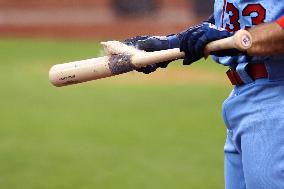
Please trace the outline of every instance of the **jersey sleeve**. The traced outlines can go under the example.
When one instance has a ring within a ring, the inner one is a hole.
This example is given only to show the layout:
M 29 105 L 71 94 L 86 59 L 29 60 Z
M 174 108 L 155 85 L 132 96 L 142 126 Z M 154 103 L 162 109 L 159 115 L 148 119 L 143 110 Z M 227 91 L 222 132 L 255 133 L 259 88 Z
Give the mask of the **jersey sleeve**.
M 284 30 L 284 16 L 281 17 L 277 20 L 277 22 Z

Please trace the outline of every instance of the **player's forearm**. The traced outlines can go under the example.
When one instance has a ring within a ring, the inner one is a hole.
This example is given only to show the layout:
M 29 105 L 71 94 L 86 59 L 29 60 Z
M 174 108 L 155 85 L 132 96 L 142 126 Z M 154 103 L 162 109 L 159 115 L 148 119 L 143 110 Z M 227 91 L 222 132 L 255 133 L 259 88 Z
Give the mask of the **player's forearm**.
M 253 43 L 251 48 L 247 51 L 249 55 L 256 56 L 265 56 L 270 55 L 283 54 L 284 52 L 284 31 L 283 26 L 276 22 L 271 23 L 263 24 L 262 24 L 255 27 L 249 30 L 249 31 L 252 35 L 253 39 Z

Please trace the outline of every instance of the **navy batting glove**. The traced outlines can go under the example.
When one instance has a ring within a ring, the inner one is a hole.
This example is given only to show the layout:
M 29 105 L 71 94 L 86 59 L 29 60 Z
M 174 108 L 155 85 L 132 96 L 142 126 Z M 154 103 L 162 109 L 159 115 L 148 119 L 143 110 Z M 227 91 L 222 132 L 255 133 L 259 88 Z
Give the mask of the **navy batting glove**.
M 218 40 L 229 37 L 233 35 L 233 33 L 231 33 L 210 23 L 206 22 L 204 22 L 204 23 L 188 29 L 188 30 L 179 34 L 178 35 L 179 38 L 181 42 L 180 49 L 181 51 L 185 52 L 186 55 L 184 61 L 184 65 L 189 65 L 205 56 L 204 54 L 204 50 L 207 44 L 213 41 Z M 239 54 L 243 53 L 235 49 L 227 49 L 229 50 L 225 50 L 213 52 L 209 53 L 212 55 L 221 56 L 232 56 L 241 55 Z
M 143 50 L 149 52 L 164 50 L 175 48 L 179 48 L 180 44 L 179 40 L 176 35 L 172 35 L 163 37 L 151 36 L 139 36 L 129 39 L 127 39 L 123 42 L 127 45 L 136 47 L 138 49 Z M 142 72 L 146 74 L 149 74 L 155 71 L 159 68 L 166 68 L 170 62 L 163 62 L 161 63 L 149 65 L 145 67 L 137 69 L 138 72 Z

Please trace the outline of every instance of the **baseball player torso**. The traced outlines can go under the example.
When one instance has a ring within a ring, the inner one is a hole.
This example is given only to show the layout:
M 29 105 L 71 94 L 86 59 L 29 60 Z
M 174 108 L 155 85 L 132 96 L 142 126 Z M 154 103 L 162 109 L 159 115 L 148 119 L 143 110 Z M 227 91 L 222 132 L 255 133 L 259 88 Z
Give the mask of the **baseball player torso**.
M 275 21 L 284 14 L 284 0 L 215 0 L 214 12 L 215 24 L 220 27 L 226 28 L 228 31 L 233 32 L 237 31 L 241 29 L 247 29 L 256 25 L 263 23 Z M 213 57 L 216 61 L 224 65 L 230 66 L 234 66 L 240 63 L 246 62 L 245 57 Z M 275 56 L 271 57 L 255 57 L 252 63 L 256 62 L 257 63 L 281 62 L 284 66 L 284 56 Z

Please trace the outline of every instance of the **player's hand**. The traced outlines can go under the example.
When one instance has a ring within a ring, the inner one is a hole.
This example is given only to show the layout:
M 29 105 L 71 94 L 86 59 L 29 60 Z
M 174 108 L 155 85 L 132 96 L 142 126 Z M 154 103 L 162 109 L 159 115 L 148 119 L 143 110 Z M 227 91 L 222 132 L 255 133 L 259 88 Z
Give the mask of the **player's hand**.
M 188 29 L 187 31 L 183 32 L 178 35 L 181 42 L 180 48 L 186 55 L 184 61 L 184 65 L 188 65 L 196 61 L 197 61 L 205 56 L 204 51 L 205 48 L 207 44 L 213 41 L 218 40 L 232 36 L 234 34 L 229 32 L 210 23 L 206 22 L 204 22 L 204 23 Z M 227 50 L 223 50 L 209 53 L 212 55 L 221 56 L 234 56 L 239 55 L 243 52 L 241 52 L 235 49 L 229 49 Z
M 157 37 L 159 36 L 139 36 L 129 39 L 127 39 L 123 42 L 127 45 L 136 47 L 138 49 L 143 50 L 149 52 L 164 50 L 175 48 L 179 48 L 180 45 L 179 40 L 175 35 L 170 35 L 172 36 Z M 163 63 L 153 64 L 136 70 L 139 72 L 142 72 L 146 74 L 149 74 L 155 71 L 159 68 L 166 68 L 170 62 L 161 62 Z

